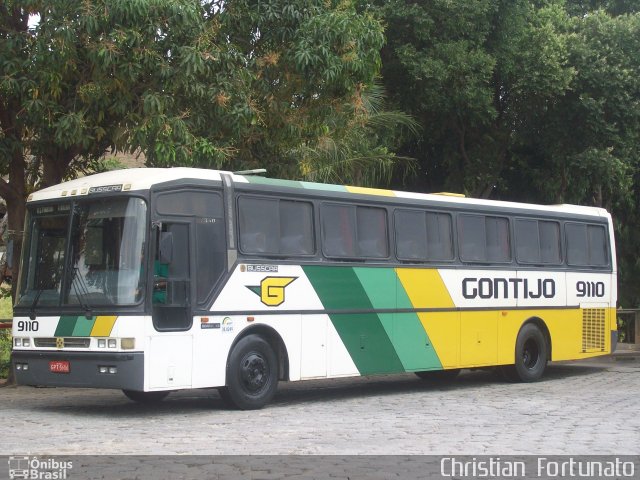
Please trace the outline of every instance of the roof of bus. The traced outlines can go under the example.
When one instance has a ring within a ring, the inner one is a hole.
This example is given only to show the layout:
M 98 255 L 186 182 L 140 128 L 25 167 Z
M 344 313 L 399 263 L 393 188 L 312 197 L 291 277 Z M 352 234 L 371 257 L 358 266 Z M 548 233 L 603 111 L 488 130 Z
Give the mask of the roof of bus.
M 391 197 L 403 199 L 423 200 L 441 204 L 480 205 L 510 209 L 525 209 L 551 211 L 596 216 L 609 216 L 605 209 L 599 208 L 566 204 L 558 205 L 543 205 L 478 199 L 452 195 L 418 193 L 361 187 L 276 179 L 251 175 L 239 175 L 224 171 L 179 167 L 172 168 L 137 168 L 111 171 L 83 177 L 46 188 L 35 192 L 29 197 L 29 201 L 37 201 L 68 197 L 87 195 L 92 187 L 120 187 L 125 191 L 147 190 L 156 184 L 180 180 L 199 180 L 222 181 L 221 174 L 229 174 L 236 184 L 248 183 L 271 186 L 277 188 L 283 187 Z

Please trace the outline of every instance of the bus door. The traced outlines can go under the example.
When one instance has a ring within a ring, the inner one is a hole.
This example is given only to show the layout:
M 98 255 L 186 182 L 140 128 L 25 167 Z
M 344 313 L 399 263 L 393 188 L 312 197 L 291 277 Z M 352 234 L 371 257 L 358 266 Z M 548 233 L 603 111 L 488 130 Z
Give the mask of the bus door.
M 191 221 L 164 220 L 154 222 L 155 244 L 155 252 L 151 266 L 152 274 L 152 288 L 151 297 L 153 326 L 156 333 L 150 338 L 149 379 L 151 389 L 167 387 L 191 387 L 192 355 L 192 338 L 189 332 L 192 325 L 192 292 L 191 269 L 192 254 L 191 239 Z
M 211 375 L 221 369 L 212 369 L 211 365 L 227 361 L 219 358 L 221 350 L 213 347 L 220 330 L 215 328 L 215 323 L 201 324 L 203 316 L 208 318 L 215 293 L 224 280 L 227 269 L 227 246 L 222 191 L 195 187 L 180 187 L 152 193 L 153 245 L 149 279 L 153 287 L 148 289 L 150 297 L 154 332 L 151 343 L 151 388 L 171 387 L 181 385 L 196 387 L 212 385 Z

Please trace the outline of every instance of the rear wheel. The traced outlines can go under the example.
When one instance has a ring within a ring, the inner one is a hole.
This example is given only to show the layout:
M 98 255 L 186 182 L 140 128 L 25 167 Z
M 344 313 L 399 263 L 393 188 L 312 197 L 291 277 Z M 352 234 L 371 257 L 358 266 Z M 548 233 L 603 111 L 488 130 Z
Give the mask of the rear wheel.
M 147 392 L 128 390 L 123 390 L 124 395 L 128 397 L 131 400 L 140 403 L 144 403 L 148 404 L 153 403 L 158 403 L 168 396 L 170 392 L 166 391 Z
M 549 349 L 545 336 L 537 325 L 532 323 L 528 323 L 521 328 L 516 341 L 515 356 L 515 364 L 502 367 L 502 371 L 505 377 L 511 381 L 530 382 L 536 381 L 542 377 L 547 365 Z
M 424 380 L 436 381 L 443 382 L 451 381 L 455 379 L 459 374 L 461 370 L 459 369 L 450 369 L 446 370 L 424 371 L 414 372 L 418 377 Z
M 233 407 L 244 410 L 257 409 L 261 408 L 269 402 L 275 394 L 278 382 L 278 364 L 277 357 L 271 346 L 263 337 L 256 335 L 249 335 L 240 340 L 233 349 L 229 357 L 227 368 L 227 380 L 225 388 L 219 389 L 222 399 Z

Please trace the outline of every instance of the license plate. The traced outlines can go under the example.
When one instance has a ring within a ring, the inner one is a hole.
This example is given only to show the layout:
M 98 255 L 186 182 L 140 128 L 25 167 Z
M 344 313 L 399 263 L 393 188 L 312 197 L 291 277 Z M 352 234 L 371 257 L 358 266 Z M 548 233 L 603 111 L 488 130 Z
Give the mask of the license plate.
M 49 364 L 50 371 L 54 373 L 69 373 L 70 371 L 70 365 L 69 361 L 50 361 Z

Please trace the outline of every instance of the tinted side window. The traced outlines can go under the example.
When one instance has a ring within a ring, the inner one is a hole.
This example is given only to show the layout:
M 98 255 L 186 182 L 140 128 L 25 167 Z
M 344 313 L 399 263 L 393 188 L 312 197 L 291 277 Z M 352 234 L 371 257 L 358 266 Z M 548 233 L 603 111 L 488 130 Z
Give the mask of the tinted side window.
M 560 245 L 560 234 L 558 222 L 518 219 L 515 223 L 516 247 L 516 257 L 518 261 L 522 263 L 545 264 L 557 264 L 561 263 Z
M 397 257 L 402 260 L 426 260 L 428 256 L 427 251 L 427 234 L 426 217 L 424 212 L 418 211 L 397 210 L 395 213 L 395 228 Z
M 223 218 L 207 219 L 197 218 L 196 223 L 196 296 L 198 304 L 203 304 L 206 300 L 213 287 L 224 272 L 226 265 L 226 249 L 225 228 Z
M 333 204 L 322 204 L 322 228 L 323 250 L 327 256 L 340 257 L 346 257 L 387 258 L 389 254 L 386 211 L 380 208 Z
M 471 215 L 461 215 L 458 219 L 458 233 L 460 249 L 460 258 L 464 261 L 486 261 L 486 239 L 485 220 L 483 216 Z
M 397 255 L 399 259 L 406 260 L 434 261 L 441 260 L 453 260 L 452 222 L 450 215 L 441 213 L 404 210 L 397 210 L 395 216 L 395 227 L 397 246 Z
M 358 252 L 360 256 L 378 258 L 385 258 L 389 256 L 386 213 L 385 209 L 365 207 L 356 207 L 357 226 Z
M 214 192 L 194 191 L 184 190 L 159 194 L 156 201 L 156 209 L 159 214 L 164 215 L 182 215 L 202 217 L 223 217 L 223 205 L 221 195 Z
M 507 218 L 476 215 L 460 215 L 458 219 L 458 231 L 460 246 L 460 257 L 462 261 L 481 262 L 509 262 L 511 258 L 509 235 L 509 224 Z
M 244 196 L 239 198 L 238 205 L 239 230 L 240 234 L 240 250 L 244 253 L 274 255 L 309 255 L 314 253 L 313 218 L 313 209 L 311 203 L 285 200 Z
M 279 254 L 279 223 L 278 200 L 272 199 L 249 197 L 240 197 L 238 204 L 239 227 L 240 237 L 240 250 L 245 253 Z
M 587 225 L 587 231 L 589 247 L 589 261 L 591 265 L 598 266 L 606 266 L 608 262 L 606 232 L 605 227 L 593 225 Z
M 540 254 L 542 263 L 557 264 L 562 263 L 561 247 L 560 246 L 560 226 L 558 222 L 546 221 L 539 221 Z
M 426 216 L 427 232 L 427 238 L 428 260 L 453 260 L 453 254 L 452 222 L 450 214 L 435 213 L 427 212 Z
M 356 252 L 355 219 L 355 207 L 343 205 L 326 204 L 322 206 L 322 229 L 323 249 L 325 254 L 329 256 L 344 257 L 354 257 Z
M 567 260 L 570 265 L 599 266 L 604 266 L 608 265 L 608 252 L 606 230 L 603 226 L 572 223 L 567 223 L 565 227 L 567 248 Z

